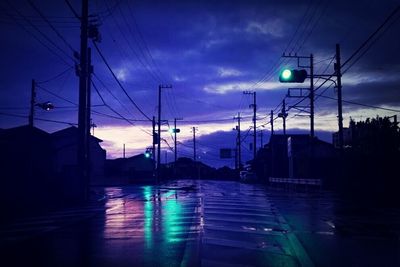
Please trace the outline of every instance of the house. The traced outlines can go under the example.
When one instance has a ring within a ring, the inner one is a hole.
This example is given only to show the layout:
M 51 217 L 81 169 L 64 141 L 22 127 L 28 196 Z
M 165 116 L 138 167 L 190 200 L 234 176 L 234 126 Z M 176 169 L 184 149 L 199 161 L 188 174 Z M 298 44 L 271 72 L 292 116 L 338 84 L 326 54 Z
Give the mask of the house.
M 52 155 L 50 134 L 37 128 L 26 125 L 0 131 L 0 170 L 1 174 L 0 201 L 0 207 L 5 215 L 5 219 L 25 213 L 33 212 L 34 210 L 51 208 L 51 206 L 56 204 L 58 191 L 58 182 L 54 175 L 51 167 L 53 162 Z
M 152 159 L 147 157 L 143 154 L 139 154 L 128 158 L 123 158 L 111 159 L 106 161 L 106 175 L 110 183 L 123 184 L 129 183 L 146 182 L 154 182 L 155 177 L 154 176 L 155 164 Z
M 69 127 L 53 133 L 51 135 L 53 152 L 54 170 L 57 175 L 66 179 L 74 180 L 78 179 L 78 164 L 77 160 L 78 146 L 78 127 Z M 89 158 L 90 176 L 90 180 L 91 184 L 100 184 L 104 183 L 105 176 L 104 176 L 106 156 L 106 152 L 100 145 L 102 140 L 91 135 L 90 136 Z
M 327 179 L 330 175 L 330 171 L 333 167 L 337 155 L 333 145 L 305 134 L 294 134 L 280 135 L 271 135 L 269 143 L 259 150 L 255 163 L 257 176 L 267 180 L 270 177 L 295 178 Z

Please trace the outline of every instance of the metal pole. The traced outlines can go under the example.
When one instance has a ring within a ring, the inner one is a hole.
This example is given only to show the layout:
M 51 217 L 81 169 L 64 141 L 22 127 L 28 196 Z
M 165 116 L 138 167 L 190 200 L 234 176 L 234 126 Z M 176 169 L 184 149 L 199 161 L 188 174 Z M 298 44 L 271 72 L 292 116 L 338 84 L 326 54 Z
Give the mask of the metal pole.
M 176 124 L 177 119 L 175 117 L 174 120 L 174 160 L 176 164 L 177 158 L 177 135 L 176 131 L 177 127 L 177 122 Z
M 91 76 L 93 69 L 92 70 L 91 59 L 91 47 L 87 48 L 87 87 L 86 108 L 86 120 L 87 134 L 86 138 L 87 138 L 86 142 L 87 164 L 86 169 L 87 167 L 87 180 L 88 186 L 90 185 L 91 173 L 91 163 L 90 146 L 90 142 L 91 136 L 90 132 L 91 122 Z
M 271 131 L 271 135 L 275 134 L 274 133 L 274 123 L 273 114 L 273 110 L 271 110 L 270 115 L 270 119 Z
M 87 160 L 88 153 L 87 152 L 88 133 L 87 116 L 86 117 L 87 109 L 87 59 L 88 31 L 88 0 L 82 0 L 81 30 L 80 51 L 80 61 L 79 84 L 79 103 L 78 126 L 78 150 L 77 155 L 78 161 L 78 165 L 80 180 L 83 186 L 83 199 L 88 201 L 89 192 L 88 183 Z
M 313 58 L 313 54 L 311 54 L 310 57 L 310 95 L 309 93 L 310 99 L 310 133 L 311 137 L 314 137 L 314 78 L 313 80 L 314 76 Z
M 193 154 L 194 152 L 193 157 L 194 162 L 196 162 L 196 137 L 195 132 L 196 134 L 196 129 L 197 128 L 193 127 L 193 139 L 194 147 Z
M 35 86 L 36 84 L 34 79 L 32 79 L 31 84 L 31 96 L 30 107 L 29 122 L 29 126 L 32 127 L 34 126 L 34 112 L 35 102 L 36 94 L 36 90 Z
M 240 113 L 238 113 L 238 159 L 239 169 L 241 169 L 241 164 L 242 166 L 241 161 L 241 120 Z
M 156 124 L 155 120 L 155 116 L 153 116 L 152 123 L 152 131 L 153 135 L 152 150 L 152 158 L 154 162 L 155 160 L 155 145 L 157 140 L 156 139 L 156 135 L 155 126 Z
M 158 100 L 158 136 L 157 145 L 158 143 L 157 152 L 157 182 L 159 181 L 160 177 L 160 160 L 161 148 L 160 144 L 161 136 L 161 85 L 159 85 Z
M 253 121 L 254 133 L 253 156 L 254 162 L 256 158 L 257 149 L 256 140 L 257 139 L 256 132 L 256 92 L 253 92 Z
M 283 132 L 285 136 L 286 134 L 286 106 L 285 99 L 283 99 L 282 111 L 283 125 Z
M 342 151 L 344 142 L 343 137 L 343 126 L 342 105 L 342 91 L 341 76 L 342 76 L 341 72 L 340 51 L 340 45 L 336 43 L 336 56 L 335 71 L 337 78 L 337 85 L 338 105 L 338 114 L 339 142 L 339 147 Z

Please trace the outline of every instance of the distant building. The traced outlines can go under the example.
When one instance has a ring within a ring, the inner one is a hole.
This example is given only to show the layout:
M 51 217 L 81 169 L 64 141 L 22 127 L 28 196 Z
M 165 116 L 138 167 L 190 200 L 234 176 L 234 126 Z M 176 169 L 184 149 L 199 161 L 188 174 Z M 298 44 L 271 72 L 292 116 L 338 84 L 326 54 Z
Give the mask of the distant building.
M 154 175 L 154 171 L 155 163 L 151 158 L 147 158 L 144 154 L 140 154 L 127 158 L 123 158 L 111 159 L 106 161 L 106 175 L 110 183 L 124 184 L 128 183 L 145 182 L 153 182 L 155 178 Z
M 67 179 L 77 179 L 78 175 L 78 163 L 77 159 L 78 147 L 78 127 L 69 127 L 51 134 L 53 151 L 54 171 L 60 176 Z M 104 176 L 106 156 L 106 151 L 100 147 L 102 140 L 93 136 L 90 136 L 89 160 L 90 162 L 90 182 L 93 184 L 101 184 L 105 182 L 105 176 Z
M 350 147 L 352 143 L 352 128 L 343 128 L 343 146 L 346 147 Z M 339 148 L 339 134 L 340 133 L 336 132 L 332 134 L 332 141 L 333 145 L 335 148 Z
M 271 136 L 269 143 L 259 150 L 255 165 L 256 173 L 259 178 L 266 179 L 270 177 L 295 178 L 301 178 L 322 179 L 329 176 L 329 171 L 332 167 L 336 156 L 336 152 L 333 145 L 316 138 L 312 138 L 308 135 L 300 134 L 288 134 L 286 135 L 276 134 Z

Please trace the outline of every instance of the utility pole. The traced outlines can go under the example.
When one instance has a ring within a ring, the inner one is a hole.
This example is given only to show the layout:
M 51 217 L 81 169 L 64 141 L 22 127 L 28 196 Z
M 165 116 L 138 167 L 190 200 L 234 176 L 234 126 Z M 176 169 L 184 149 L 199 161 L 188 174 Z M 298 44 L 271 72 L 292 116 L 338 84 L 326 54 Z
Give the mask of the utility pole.
M 174 161 L 176 164 L 177 158 L 177 131 L 176 133 L 177 126 L 176 122 L 177 120 L 178 119 L 174 118 Z
M 257 151 L 256 140 L 257 139 L 256 132 L 257 128 L 256 130 L 256 92 L 253 92 L 253 119 L 254 135 L 253 144 L 254 142 L 253 149 L 253 156 L 254 162 L 256 159 L 256 155 Z
M 158 143 L 156 135 L 155 127 L 156 123 L 155 120 L 155 116 L 153 116 L 152 121 L 152 134 L 153 138 L 152 147 L 152 158 L 154 162 L 155 160 L 155 144 Z
M 88 164 L 88 153 L 87 148 L 89 127 L 87 121 L 87 108 L 88 87 L 87 89 L 88 81 L 88 66 L 87 62 L 88 58 L 87 56 L 88 46 L 88 0 L 82 0 L 81 21 L 80 59 L 79 72 L 79 102 L 78 125 L 78 152 L 77 159 L 78 157 L 79 176 L 84 188 L 83 197 L 84 200 L 88 200 L 89 194 L 89 187 Z
M 257 108 L 256 103 L 256 92 L 245 91 L 242 93 L 246 94 L 253 95 L 253 104 L 250 105 L 250 107 L 253 107 L 253 159 L 255 162 L 257 150 L 256 149 L 256 141 L 257 137 L 256 132 L 256 112 Z
M 240 113 L 239 111 L 237 117 L 235 117 L 233 118 L 238 120 L 238 125 L 232 130 L 236 130 L 237 131 L 236 144 L 235 156 L 236 158 L 237 164 L 239 171 L 241 168 L 241 118 Z
M 343 127 L 342 106 L 342 91 L 341 76 L 342 76 L 341 72 L 340 51 L 340 45 L 336 43 L 336 62 L 334 66 L 335 68 L 335 72 L 337 79 L 337 85 L 338 105 L 338 123 L 339 133 L 338 131 L 339 137 L 339 147 L 341 151 L 343 148 Z
M 126 153 L 125 144 L 123 144 L 123 156 L 124 160 L 126 157 Z
M 196 153 L 196 132 L 197 128 L 196 127 L 192 127 L 193 137 L 193 145 L 194 143 L 193 148 L 194 148 L 193 153 L 193 160 L 194 162 L 198 161 L 195 159 L 197 158 Z
M 313 54 L 310 54 L 310 134 L 313 139 L 314 135 L 314 65 L 313 67 L 314 61 Z
M 238 131 L 237 135 L 238 141 L 238 165 L 240 171 L 242 165 L 241 160 L 241 153 L 242 155 L 241 150 L 241 117 L 239 112 L 238 114 L 238 127 L 237 131 Z
M 87 66 L 88 70 L 87 75 L 87 86 L 86 107 L 86 117 L 87 137 L 86 146 L 87 160 L 87 164 L 86 169 L 87 167 L 88 187 L 90 183 L 91 171 L 92 173 L 91 166 L 91 155 L 90 150 L 91 136 L 90 132 L 91 124 L 91 75 L 93 71 L 93 67 L 91 64 L 91 47 L 87 48 Z
M 32 127 L 34 126 L 34 110 L 35 106 L 36 92 L 36 83 L 34 79 L 32 79 L 31 84 L 31 94 L 30 107 L 29 122 L 29 126 Z
M 282 106 L 282 110 L 280 115 L 282 116 L 283 120 L 283 132 L 285 136 L 286 134 L 286 119 L 287 115 L 286 110 L 286 106 L 285 99 L 283 99 Z
M 271 110 L 270 113 L 270 119 L 271 131 L 271 135 L 275 134 L 274 133 L 274 123 L 273 114 L 273 110 Z
M 162 89 L 172 88 L 172 86 L 170 85 L 159 85 L 158 96 L 158 136 L 157 145 L 158 143 L 157 152 L 157 182 L 159 181 L 160 177 L 161 155 L 161 143 L 160 145 L 161 139 L 161 93 Z

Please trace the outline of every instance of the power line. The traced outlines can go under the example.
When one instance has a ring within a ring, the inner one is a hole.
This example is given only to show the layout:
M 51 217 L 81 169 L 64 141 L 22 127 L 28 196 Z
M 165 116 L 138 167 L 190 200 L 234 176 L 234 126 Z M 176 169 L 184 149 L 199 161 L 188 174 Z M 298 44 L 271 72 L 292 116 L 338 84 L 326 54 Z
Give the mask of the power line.
M 367 107 L 375 109 L 379 109 L 389 111 L 396 112 L 400 112 L 400 109 L 394 109 L 381 107 L 367 104 L 364 104 L 352 101 L 344 100 L 341 101 L 343 102 L 356 105 Z M 337 101 L 337 98 L 321 95 L 319 96 L 321 97 Z
M 111 68 L 104 56 L 95 42 L 93 42 L 93 44 L 97 51 L 100 56 L 115 80 L 119 86 L 123 91 L 130 101 L 141 114 L 150 121 L 152 121 L 149 116 L 146 115 L 142 110 L 133 100 L 129 95 L 117 77 L 114 72 Z
M 77 52 L 73 48 L 59 32 L 46 17 L 35 5 L 31 0 L 28 0 L 28 2 L 31 6 L 39 15 L 50 27 L 56 34 L 73 53 Z
M 68 54 L 62 49 L 50 38 L 44 33 L 35 25 L 25 16 L 19 12 L 19 10 L 15 7 L 7 0 L 6 0 L 7 4 L 13 8 L 17 13 L 17 14 L 25 20 L 30 25 L 45 39 L 62 53 L 74 61 L 74 58 L 72 57 Z
M 371 39 L 375 37 L 385 25 L 389 22 L 391 18 L 393 18 L 400 9 L 400 6 L 397 6 L 389 15 L 377 29 L 360 45 L 356 50 L 346 61 L 342 63 L 341 67 L 343 67 L 351 61 L 365 46 L 369 43 Z
M 69 67 L 60 73 L 46 80 L 42 81 L 36 81 L 36 84 L 40 84 L 47 83 L 54 80 L 58 79 L 58 78 L 63 76 L 65 74 L 72 69 L 73 69 L 72 65 L 71 67 Z

